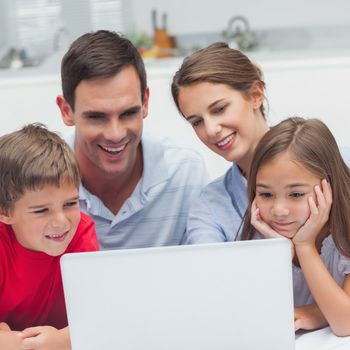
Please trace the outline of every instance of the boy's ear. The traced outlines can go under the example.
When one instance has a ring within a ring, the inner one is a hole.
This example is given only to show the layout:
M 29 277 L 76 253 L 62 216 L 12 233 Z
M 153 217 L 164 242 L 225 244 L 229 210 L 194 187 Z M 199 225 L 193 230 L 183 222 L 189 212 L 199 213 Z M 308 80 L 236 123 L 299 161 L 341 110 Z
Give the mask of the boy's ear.
M 2 211 L 0 211 L 0 221 L 4 223 L 9 225 L 12 224 L 12 219 L 11 215 L 7 214 Z
M 64 95 L 58 95 L 56 98 L 56 103 L 60 110 L 61 114 L 64 124 L 68 126 L 72 126 L 75 125 L 74 120 L 74 114 L 72 109 L 68 102 L 67 102 L 63 96 Z

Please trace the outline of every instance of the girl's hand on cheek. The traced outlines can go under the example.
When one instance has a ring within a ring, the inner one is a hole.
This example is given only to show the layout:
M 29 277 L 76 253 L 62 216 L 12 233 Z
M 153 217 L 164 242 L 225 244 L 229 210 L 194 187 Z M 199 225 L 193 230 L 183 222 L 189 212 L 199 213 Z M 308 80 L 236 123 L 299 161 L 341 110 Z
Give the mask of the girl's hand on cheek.
M 261 218 L 259 208 L 258 208 L 256 203 L 256 199 L 252 202 L 251 213 L 251 223 L 256 230 L 260 233 L 266 238 L 282 238 L 289 239 L 284 236 L 280 234 L 273 229 Z M 292 259 L 294 256 L 294 246 L 293 242 L 289 238 L 291 245 Z
M 260 211 L 256 203 L 256 199 L 252 202 L 251 213 L 251 223 L 258 232 L 262 234 L 265 238 L 280 238 L 285 237 L 273 230 L 265 221 L 264 222 L 260 215 Z
M 327 223 L 328 221 L 332 203 L 332 191 L 330 185 L 324 178 L 321 183 L 322 191 L 319 185 L 315 185 L 315 192 L 317 201 L 317 205 L 313 198 L 309 196 L 308 200 L 310 211 L 310 215 L 307 221 L 300 228 L 297 232 L 292 240 L 295 245 L 315 245 L 316 238 L 322 229 Z

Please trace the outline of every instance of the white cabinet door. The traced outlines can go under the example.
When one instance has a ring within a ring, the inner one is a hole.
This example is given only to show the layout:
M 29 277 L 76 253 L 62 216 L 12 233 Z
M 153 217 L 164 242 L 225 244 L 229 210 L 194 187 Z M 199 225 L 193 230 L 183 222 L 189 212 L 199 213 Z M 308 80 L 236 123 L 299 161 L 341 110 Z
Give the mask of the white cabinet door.
M 267 88 L 268 101 L 270 106 L 269 121 L 271 125 L 289 116 L 298 116 L 310 118 L 318 118 L 325 122 L 334 135 L 339 145 L 346 146 L 350 146 L 350 139 L 349 135 L 350 127 L 350 99 L 349 95 L 350 67 L 350 61 L 349 63 L 329 64 L 313 67 L 303 67 L 279 69 L 265 69 L 265 77 Z
M 1 113 L 0 118 L 1 122 L 0 129 L 0 134 L 10 132 L 21 127 L 25 124 L 35 122 L 41 122 L 48 126 L 51 130 L 60 131 L 66 130 L 60 116 L 59 110 L 55 102 L 56 96 L 61 92 L 60 79 L 51 77 L 47 79 L 41 77 L 37 78 L 21 78 L 20 79 L 12 78 L 0 80 L 0 99 Z

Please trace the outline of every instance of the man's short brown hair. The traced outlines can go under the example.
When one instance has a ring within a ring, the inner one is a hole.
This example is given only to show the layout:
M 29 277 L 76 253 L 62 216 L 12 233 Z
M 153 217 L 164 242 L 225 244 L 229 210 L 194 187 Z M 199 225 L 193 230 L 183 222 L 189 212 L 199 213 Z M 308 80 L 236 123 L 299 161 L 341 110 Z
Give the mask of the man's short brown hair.
M 141 96 L 143 101 L 147 85 L 146 73 L 143 60 L 136 47 L 126 38 L 114 32 L 103 30 L 84 34 L 74 41 L 65 55 L 62 60 L 61 69 L 61 75 L 63 96 L 69 104 L 74 112 L 75 94 L 75 90 L 81 81 L 91 79 L 112 77 L 124 68 L 128 66 L 134 67 L 140 79 L 141 91 Z

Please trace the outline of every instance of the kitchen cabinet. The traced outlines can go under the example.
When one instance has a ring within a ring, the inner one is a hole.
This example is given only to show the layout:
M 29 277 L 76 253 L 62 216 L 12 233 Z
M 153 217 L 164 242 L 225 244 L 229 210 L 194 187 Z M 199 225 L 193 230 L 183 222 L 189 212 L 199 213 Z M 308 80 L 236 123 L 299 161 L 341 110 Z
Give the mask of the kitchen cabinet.
M 258 63 L 263 68 L 267 89 L 267 96 L 269 107 L 268 123 L 272 125 L 288 116 L 316 117 L 322 119 L 331 129 L 340 145 L 350 146 L 348 115 L 350 101 L 348 95 L 348 83 L 350 79 L 350 52 L 322 54 L 316 52 L 310 53 L 306 53 L 286 56 L 270 53 L 251 54 L 251 59 Z M 59 72 L 58 74 L 59 59 L 52 73 L 47 71 L 42 75 L 39 68 L 21 73 L 0 72 L 0 104 L 2 108 L 0 119 L 1 123 L 0 134 L 9 132 L 27 123 L 37 121 L 45 123 L 50 129 L 58 131 L 64 134 L 71 130 L 62 123 L 58 108 L 55 103 L 55 99 L 61 90 Z M 179 114 L 172 100 L 170 88 L 172 77 L 182 62 L 181 58 L 146 61 L 150 94 L 149 114 L 145 121 L 145 129 L 159 135 L 172 137 L 197 149 L 203 156 L 207 164 L 212 178 L 222 175 L 230 164 L 201 144 L 190 125 Z
M 1 123 L 0 130 L 0 135 L 14 130 L 19 128 L 25 124 L 33 122 L 40 122 L 46 124 L 50 129 L 62 132 L 64 130 L 58 109 L 55 103 L 56 95 L 61 91 L 59 78 L 58 75 L 44 76 L 38 76 L 12 77 L 0 78 L 0 98 L 1 112 L 0 119 Z
M 346 146 L 350 146 L 350 142 L 348 125 L 350 125 L 348 116 L 350 104 L 348 84 L 350 77 L 350 52 L 348 56 L 337 56 L 320 59 L 309 58 L 308 60 L 299 61 L 295 60 L 293 64 L 273 65 L 270 63 L 265 63 L 265 73 L 267 88 L 267 93 L 270 106 L 269 120 L 271 124 L 293 115 L 311 118 L 318 118 L 325 122 L 334 134 L 339 145 Z
M 251 59 L 260 65 L 264 72 L 264 78 L 266 85 L 268 124 L 273 125 L 287 117 L 298 116 L 309 118 L 318 118 L 325 122 L 331 130 L 336 138 L 339 145 L 350 147 L 350 141 L 348 125 L 350 125 L 348 114 L 350 101 L 348 94 L 348 83 L 350 79 L 350 52 L 344 52 L 328 54 L 321 54 L 317 52 L 307 52 L 303 54 L 299 52 L 288 58 L 282 55 L 273 54 L 252 54 Z M 194 131 L 186 121 L 179 114 L 172 100 L 170 89 L 172 77 L 181 64 L 181 60 L 174 60 L 167 69 L 158 67 L 149 71 L 149 83 L 151 91 L 150 102 L 150 114 L 145 123 L 147 127 L 157 132 L 182 139 L 197 149 L 203 156 L 209 166 L 210 175 L 214 178 L 224 173 L 229 163 L 206 148 L 196 137 Z

